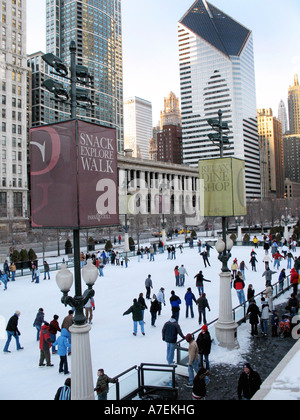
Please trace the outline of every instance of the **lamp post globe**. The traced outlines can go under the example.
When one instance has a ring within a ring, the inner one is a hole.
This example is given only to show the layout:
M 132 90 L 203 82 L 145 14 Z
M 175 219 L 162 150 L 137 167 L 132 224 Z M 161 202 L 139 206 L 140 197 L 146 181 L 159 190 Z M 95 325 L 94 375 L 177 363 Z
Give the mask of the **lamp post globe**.
M 83 267 L 82 271 L 82 275 L 83 279 L 88 287 L 92 287 L 95 283 L 97 279 L 98 275 L 98 271 L 95 265 L 93 264 L 92 259 L 89 258 L 87 261 L 87 264 Z
M 65 294 L 67 294 L 70 290 L 73 284 L 73 275 L 69 269 L 67 267 L 65 263 L 61 264 L 61 268 L 58 272 L 56 276 L 56 282 L 60 290 Z

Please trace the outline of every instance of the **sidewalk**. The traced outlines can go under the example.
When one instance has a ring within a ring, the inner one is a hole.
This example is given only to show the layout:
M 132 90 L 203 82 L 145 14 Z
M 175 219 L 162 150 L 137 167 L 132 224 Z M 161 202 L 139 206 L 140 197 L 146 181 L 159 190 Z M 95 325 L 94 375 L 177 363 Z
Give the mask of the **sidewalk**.
M 297 342 L 292 337 L 288 338 L 271 338 L 271 328 L 270 326 L 268 337 L 257 336 L 253 338 L 248 352 L 244 357 L 245 362 L 249 362 L 253 369 L 259 373 L 263 382 L 265 381 L 286 355 Z M 210 372 L 210 382 L 207 388 L 207 395 L 206 400 L 237 400 L 237 388 L 240 375 L 243 371 L 243 364 L 235 366 L 221 364 L 212 364 Z M 192 390 L 185 387 L 189 379 L 178 375 L 176 378 L 179 389 L 179 400 L 192 400 L 191 396 Z M 286 312 L 285 308 L 287 303 L 276 305 L 275 305 L 281 320 L 282 315 Z M 249 326 L 249 335 L 250 333 L 250 324 Z

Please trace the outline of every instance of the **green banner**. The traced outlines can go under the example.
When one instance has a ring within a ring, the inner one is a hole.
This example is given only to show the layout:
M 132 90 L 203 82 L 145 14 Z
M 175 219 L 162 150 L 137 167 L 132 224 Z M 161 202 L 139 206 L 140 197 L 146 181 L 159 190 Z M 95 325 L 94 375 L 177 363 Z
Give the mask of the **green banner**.
M 245 189 L 245 161 L 234 158 L 219 158 L 199 161 L 199 175 L 200 183 L 201 205 L 201 216 L 207 217 L 238 216 L 244 216 L 247 214 Z

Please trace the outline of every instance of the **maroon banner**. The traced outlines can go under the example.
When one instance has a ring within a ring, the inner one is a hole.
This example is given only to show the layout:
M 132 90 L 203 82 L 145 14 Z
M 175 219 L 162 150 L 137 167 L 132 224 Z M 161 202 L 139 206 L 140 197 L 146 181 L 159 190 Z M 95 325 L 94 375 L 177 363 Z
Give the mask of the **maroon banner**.
M 117 150 L 116 141 L 116 130 L 77 120 L 74 120 L 30 129 L 31 198 L 31 222 L 33 228 L 82 228 L 115 225 L 119 224 L 118 203 Z

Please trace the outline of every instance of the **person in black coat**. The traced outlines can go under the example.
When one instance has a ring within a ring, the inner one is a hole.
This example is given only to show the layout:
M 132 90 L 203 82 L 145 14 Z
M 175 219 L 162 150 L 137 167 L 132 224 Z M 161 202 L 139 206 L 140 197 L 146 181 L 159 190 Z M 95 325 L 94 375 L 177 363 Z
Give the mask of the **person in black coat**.
M 6 329 L 8 338 L 3 351 L 6 353 L 10 353 L 10 351 L 8 350 L 11 339 L 13 336 L 16 340 L 16 344 L 17 350 L 23 350 L 23 346 L 22 348 L 19 341 L 19 337 L 21 334 L 18 328 L 18 322 L 20 314 L 20 312 L 16 311 L 14 315 L 9 319 Z
M 212 342 L 210 334 L 208 331 L 207 325 L 204 325 L 201 330 L 196 342 L 197 342 L 199 352 L 200 356 L 200 367 L 203 368 L 203 357 L 205 357 L 206 369 L 207 370 L 209 370 L 209 357 L 208 357 L 211 351 L 211 344 Z
M 160 308 L 160 306 L 155 294 L 153 294 L 153 298 L 151 302 L 150 310 L 151 316 L 151 324 L 154 328 L 155 327 L 155 323 L 157 316 L 157 314 Z
M 256 304 L 255 300 L 252 300 L 247 311 L 247 315 L 250 315 L 250 319 L 249 319 L 251 326 L 251 336 L 258 335 L 258 330 L 257 326 L 259 323 L 259 318 L 261 314 L 257 305 Z
M 206 369 L 202 368 L 200 368 L 194 379 L 193 383 L 192 398 L 194 400 L 201 400 L 205 399 L 206 395 L 206 375 L 207 377 L 209 373 Z
M 245 363 L 247 364 L 244 364 L 244 371 L 240 376 L 238 384 L 238 399 L 251 400 L 251 399 L 260 388 L 262 382 L 260 377 L 259 374 L 252 369 L 249 363 Z

